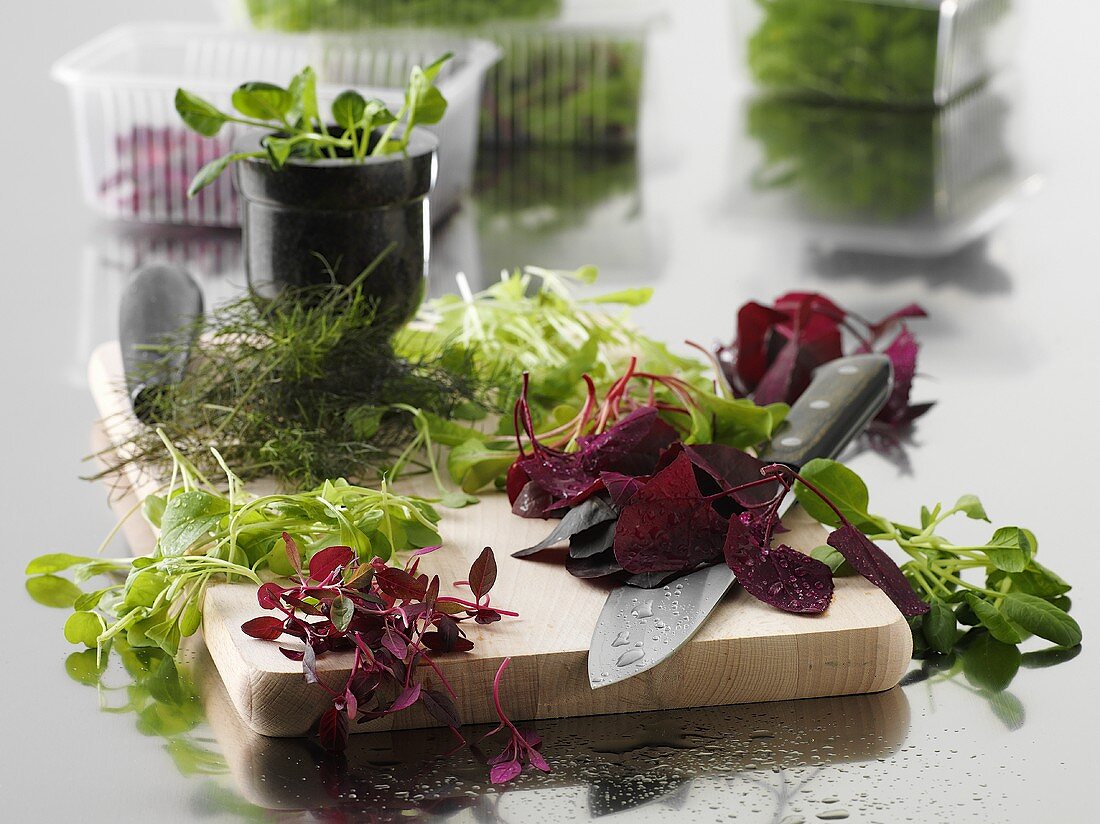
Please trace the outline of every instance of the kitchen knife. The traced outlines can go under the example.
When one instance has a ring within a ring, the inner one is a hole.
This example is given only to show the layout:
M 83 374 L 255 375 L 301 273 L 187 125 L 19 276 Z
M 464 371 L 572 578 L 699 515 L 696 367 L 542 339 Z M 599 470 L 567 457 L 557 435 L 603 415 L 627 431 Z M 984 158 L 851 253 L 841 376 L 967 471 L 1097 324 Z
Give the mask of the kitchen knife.
M 119 337 L 127 388 L 134 413 L 139 420 L 149 424 L 154 394 L 165 386 L 177 383 L 182 379 L 198 327 L 197 322 L 203 315 L 203 299 L 200 287 L 185 268 L 170 263 L 154 262 L 140 266 L 132 275 L 121 297 L 119 321 Z
M 588 657 L 590 685 L 594 689 L 612 684 L 647 671 L 670 657 L 695 634 L 736 579 L 732 571 L 722 563 L 678 577 L 665 588 L 644 589 L 627 585 L 616 588 L 608 596 L 593 634 Z M 814 372 L 810 386 L 792 406 L 783 427 L 760 454 L 762 460 L 799 467 L 815 457 L 835 458 L 882 408 L 892 388 L 892 369 L 888 357 L 872 354 L 842 358 L 823 365 Z

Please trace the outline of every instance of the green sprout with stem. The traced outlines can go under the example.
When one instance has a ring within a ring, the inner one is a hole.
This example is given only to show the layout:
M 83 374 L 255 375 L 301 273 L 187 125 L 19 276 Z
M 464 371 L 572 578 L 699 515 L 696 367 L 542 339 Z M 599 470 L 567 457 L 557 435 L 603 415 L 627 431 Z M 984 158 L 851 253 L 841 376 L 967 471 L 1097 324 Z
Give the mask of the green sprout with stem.
M 175 109 L 187 126 L 205 137 L 214 137 L 227 123 L 268 130 L 260 141 L 263 151 L 238 151 L 221 156 L 202 167 L 191 182 L 188 193 L 191 197 L 218 178 L 232 163 L 246 159 L 266 158 L 274 170 L 280 170 L 292 158 L 308 161 L 343 158 L 362 163 L 368 156 L 376 157 L 406 151 L 413 131 L 416 126 L 438 123 L 446 112 L 447 101 L 434 83 L 443 67 L 454 55 L 448 52 L 426 67 L 413 66 L 405 89 L 404 102 L 395 115 L 381 99 L 367 99 L 354 89 L 341 92 L 331 104 L 333 130 L 322 116 L 317 97 L 315 70 L 307 66 L 294 76 L 286 87 L 262 81 L 251 81 L 238 86 L 231 98 L 234 113 L 224 111 L 195 94 L 180 88 L 175 95 Z

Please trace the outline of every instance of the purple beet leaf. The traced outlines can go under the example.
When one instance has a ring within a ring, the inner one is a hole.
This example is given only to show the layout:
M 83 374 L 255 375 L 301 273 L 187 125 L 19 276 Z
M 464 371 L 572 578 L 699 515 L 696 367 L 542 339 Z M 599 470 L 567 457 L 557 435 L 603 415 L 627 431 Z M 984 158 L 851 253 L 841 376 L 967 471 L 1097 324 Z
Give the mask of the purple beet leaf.
M 514 512 L 525 517 L 546 517 L 553 509 L 577 503 L 600 489 L 599 478 L 601 472 L 615 472 L 627 475 L 644 475 L 652 472 L 662 451 L 678 439 L 676 431 L 659 417 L 659 410 L 649 406 L 637 408 L 600 434 L 577 437 L 575 451 L 565 452 L 538 444 L 526 414 L 520 415 L 532 445 L 532 453 L 519 456 L 515 463 L 515 476 L 528 478 L 521 491 L 512 501 Z
M 923 614 L 929 611 L 930 607 L 918 597 L 901 571 L 885 552 L 871 541 L 852 524 L 846 523 L 830 534 L 827 543 L 842 554 L 857 572 L 885 592 L 905 616 L 910 617 Z
M 656 474 L 622 511 L 617 524 L 614 546 L 616 560 L 629 572 L 636 573 L 687 570 L 700 564 L 713 562 L 721 557 L 728 524 L 700 492 L 691 461 L 682 453 L 673 463 Z
M 761 544 L 760 530 L 746 523 L 746 518 L 730 518 L 724 550 L 726 563 L 735 574 L 739 583 L 755 598 L 785 611 L 799 613 L 821 613 L 827 608 L 832 598 L 834 587 L 830 567 L 785 545 L 766 547 Z

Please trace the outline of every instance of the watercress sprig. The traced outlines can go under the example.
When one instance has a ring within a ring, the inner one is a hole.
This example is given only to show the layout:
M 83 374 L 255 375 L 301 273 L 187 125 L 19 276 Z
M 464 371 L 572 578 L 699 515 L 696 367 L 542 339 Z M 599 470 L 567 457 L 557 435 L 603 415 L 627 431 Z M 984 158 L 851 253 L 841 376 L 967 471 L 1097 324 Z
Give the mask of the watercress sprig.
M 941 534 L 940 527 L 954 516 L 990 522 L 981 500 L 970 494 L 961 496 L 953 506 L 921 507 L 919 527 L 900 523 L 870 512 L 867 486 L 855 472 L 834 460 L 816 459 L 802 468 L 800 475 L 809 483 L 799 482 L 794 488 L 799 501 L 809 514 L 825 525 L 837 526 L 840 513 L 871 541 L 893 541 L 909 558 L 900 568 L 914 589 L 932 607 L 926 614 L 911 618 L 917 656 L 928 651 L 949 653 L 962 635 L 959 625 L 983 628 L 996 641 L 1015 646 L 1033 634 L 1063 647 L 1075 647 L 1082 639 L 1081 627 L 1070 615 L 1069 584 L 1035 559 L 1039 541 L 1031 530 L 1015 526 L 998 526 L 988 540 L 975 544 L 954 544 Z M 821 547 L 812 554 L 838 571 L 844 559 L 833 547 Z M 837 509 L 826 506 L 810 485 L 830 499 Z
M 290 158 L 313 159 L 344 157 L 361 162 L 368 156 L 377 156 L 406 151 L 413 128 L 420 125 L 438 123 L 445 113 L 448 103 L 434 83 L 444 64 L 454 56 L 448 52 L 426 67 L 413 66 L 405 90 L 403 106 L 395 114 L 378 98 L 367 99 L 355 90 L 342 91 L 332 102 L 331 115 L 336 131 L 332 131 L 318 108 L 315 71 L 309 65 L 295 75 L 285 88 L 268 82 L 252 81 L 239 85 L 230 98 L 235 113 L 223 111 L 197 95 L 181 88 L 176 91 L 175 109 L 186 125 L 203 136 L 214 137 L 227 123 L 269 130 L 260 142 L 263 151 L 229 153 L 204 165 L 191 182 L 188 192 L 190 197 L 215 180 L 230 164 L 246 158 L 267 158 L 274 169 L 280 170 Z
M 201 624 L 203 596 L 213 581 L 248 581 L 260 585 L 262 570 L 277 576 L 293 574 L 295 566 L 288 560 L 286 534 L 295 536 L 294 546 L 306 563 L 325 548 L 337 544 L 350 547 L 359 559 L 385 561 L 403 550 L 439 545 L 438 514 L 427 501 L 395 494 L 383 483 L 379 489 L 360 487 L 338 478 L 306 492 L 257 496 L 248 492 L 233 472 L 222 462 L 227 481 L 227 492 L 218 489 L 165 438 L 164 442 L 173 460 L 173 471 L 166 493 L 149 495 L 143 502 L 143 514 L 160 533 L 153 554 L 135 558 L 105 559 L 56 553 L 33 559 L 27 568 L 27 591 L 40 603 L 75 610 L 64 626 L 68 641 L 103 650 L 116 638 L 123 637 L 131 647 L 155 646 L 176 655 L 181 639 L 194 633 Z M 102 575 L 109 579 L 105 586 L 85 592 L 77 584 Z M 73 580 L 56 574 L 70 570 Z

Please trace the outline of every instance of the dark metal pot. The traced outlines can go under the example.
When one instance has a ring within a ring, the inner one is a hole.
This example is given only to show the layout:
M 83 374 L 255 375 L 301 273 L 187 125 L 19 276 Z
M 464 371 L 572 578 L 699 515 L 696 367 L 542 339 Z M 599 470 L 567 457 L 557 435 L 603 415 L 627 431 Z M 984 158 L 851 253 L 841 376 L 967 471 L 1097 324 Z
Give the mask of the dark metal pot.
M 378 300 L 380 314 L 396 325 L 411 318 L 424 295 L 427 273 L 429 219 L 427 196 L 435 182 L 437 138 L 426 131 L 413 131 L 407 153 L 355 160 L 348 159 L 292 160 L 276 172 L 264 158 L 247 159 L 234 165 L 236 185 L 242 196 L 243 241 L 249 285 L 260 294 L 287 287 L 331 283 L 349 284 L 393 245 L 365 281 L 364 292 Z

